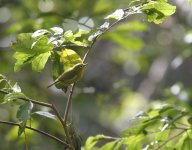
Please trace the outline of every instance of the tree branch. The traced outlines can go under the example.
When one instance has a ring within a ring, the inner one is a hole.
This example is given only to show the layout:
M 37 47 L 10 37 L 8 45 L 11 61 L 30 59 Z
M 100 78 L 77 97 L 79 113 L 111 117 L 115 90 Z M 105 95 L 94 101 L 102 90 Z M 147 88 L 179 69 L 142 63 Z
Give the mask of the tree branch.
M 52 105 L 48 103 L 42 102 L 28 98 L 17 98 L 17 99 L 25 101 L 29 101 L 35 104 L 43 106 L 52 108 Z M 9 94 L 9 92 L 2 90 L 0 90 L 0 93 L 7 94 Z
M 72 146 L 72 150 L 75 150 L 70 136 L 67 125 L 67 121 L 70 107 L 72 102 L 72 97 L 74 90 L 76 84 L 75 83 L 71 85 L 73 86 L 71 87 L 69 95 L 65 109 L 64 116 L 64 121 L 63 119 L 64 123 L 64 128 L 67 140 L 70 144 Z
M 43 135 L 48 137 L 64 145 L 68 147 L 70 147 L 70 145 L 58 138 L 48 133 L 34 128 L 28 126 L 24 127 L 30 130 L 32 130 Z M 20 126 L 20 124 L 12 122 L 6 121 L 4 121 L 0 120 L 0 123 L 9 125 Z
M 57 117 L 62 125 L 66 135 L 67 135 L 68 131 L 67 133 L 67 128 L 66 124 L 61 116 L 54 105 L 52 104 L 41 102 L 39 102 L 39 101 L 28 98 L 17 98 L 17 99 L 25 101 L 29 101 L 35 104 L 51 108 L 55 113 Z M 0 93 L 7 94 L 8 94 L 10 93 L 3 90 L 0 90 Z M 70 136 L 65 136 L 68 137 Z

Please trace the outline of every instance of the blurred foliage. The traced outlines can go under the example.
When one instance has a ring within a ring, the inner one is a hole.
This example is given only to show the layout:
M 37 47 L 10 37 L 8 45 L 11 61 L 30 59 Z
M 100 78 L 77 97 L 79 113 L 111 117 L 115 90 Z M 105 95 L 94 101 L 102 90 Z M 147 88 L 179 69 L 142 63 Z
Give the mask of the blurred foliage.
M 88 59 L 89 64 L 85 73 L 83 81 L 79 83 L 74 96 L 73 107 L 74 110 L 73 115 L 74 124 L 79 131 L 85 144 L 84 149 L 102 149 L 115 149 L 127 147 L 130 149 L 160 149 L 162 145 L 167 149 L 191 149 L 191 139 L 191 49 L 191 44 L 192 40 L 191 31 L 191 7 L 188 0 L 177 0 L 169 2 L 177 6 L 176 14 L 159 25 L 148 24 L 140 15 L 136 14 L 132 16 L 107 33 L 98 41 Z M 79 32 L 78 28 L 91 32 L 103 23 L 103 18 L 112 13 L 118 8 L 126 9 L 131 1 L 129 0 L 82 0 L 82 1 L 70 0 L 0 0 L 0 73 L 5 75 L 10 79 L 18 81 L 24 95 L 17 91 L 16 95 L 13 87 L 18 85 L 12 83 L 8 90 L 12 90 L 10 95 L 4 98 L 4 101 L 9 100 L 13 101 L 17 96 L 21 97 L 26 95 L 35 99 L 48 101 L 55 104 L 62 113 L 67 98 L 64 94 L 54 88 L 47 90 L 46 87 L 52 81 L 50 72 L 51 64 L 48 59 L 50 55 L 48 47 L 41 49 L 43 53 L 36 53 L 35 49 L 42 46 L 46 42 L 51 39 L 58 44 L 62 40 L 63 36 L 68 37 L 73 43 L 86 46 L 87 42 L 78 37 Z M 24 149 L 24 136 L 16 137 L 18 129 L 4 125 L 0 125 L 0 139 L 1 149 Z M 47 108 L 34 108 L 37 116 L 34 115 L 39 122 L 33 122 L 32 126 L 48 131 L 60 137 L 62 132 L 62 127 L 58 128 L 59 124 L 48 117 L 52 116 Z M 27 132 L 30 149 L 63 149 L 61 145 L 38 134 Z M 158 23 L 167 17 L 166 13 L 162 11 L 165 5 L 157 5 L 152 3 L 142 9 L 148 14 L 147 20 Z M 14 105 L 10 106 L 5 105 L 1 105 L 0 114 L 0 119 L 15 121 L 19 118 L 25 123 L 26 116 L 14 116 L 20 107 Z M 31 45 L 35 42 L 33 49 L 30 53 L 22 53 L 21 49 L 16 50 L 18 42 L 27 49 L 31 49 Z M 64 66 L 58 66 L 57 70 L 53 71 L 54 79 L 65 69 Z M 68 47 L 76 51 L 81 56 L 85 49 L 84 47 Z M 17 39 L 17 43 L 11 45 L 16 52 L 13 56 L 18 60 L 14 66 L 15 61 L 12 57 L 14 51 L 10 50 L 9 44 Z M 51 30 L 52 27 L 60 27 L 64 29 L 64 35 L 54 34 L 60 30 Z M 35 41 L 28 40 L 28 35 L 36 32 L 36 37 Z M 51 55 L 56 65 L 61 54 Z M 28 63 L 32 63 L 32 69 L 39 72 L 44 68 L 42 72 L 37 74 L 31 72 Z M 44 30 L 40 40 L 37 33 L 41 34 L 42 28 Z M 106 135 L 98 135 L 94 137 L 86 137 L 102 133 Z M 37 115 L 42 115 L 41 111 L 49 113 L 43 113 L 44 119 Z M 139 1 L 135 0 L 131 5 L 136 5 Z M 171 7 L 168 13 L 173 13 L 172 6 L 167 7 Z M 6 82 L 2 81 L 0 85 L 2 88 Z M 13 74 L 14 69 L 18 72 L 23 67 L 22 71 Z M 4 95 L 0 94 L 1 102 Z M 118 135 L 123 129 L 122 136 Z M 70 29 L 72 32 L 65 32 Z M 37 59 L 32 59 L 35 55 Z M 25 110 L 23 106 L 20 110 Z M 161 0 L 162 3 L 167 0 Z M 155 6 L 155 9 L 149 9 Z M 170 139 L 168 142 L 164 139 Z M 82 35 L 86 37 L 86 33 Z M 10 98 L 14 95 L 14 99 Z M 47 66 L 44 65 L 48 62 Z

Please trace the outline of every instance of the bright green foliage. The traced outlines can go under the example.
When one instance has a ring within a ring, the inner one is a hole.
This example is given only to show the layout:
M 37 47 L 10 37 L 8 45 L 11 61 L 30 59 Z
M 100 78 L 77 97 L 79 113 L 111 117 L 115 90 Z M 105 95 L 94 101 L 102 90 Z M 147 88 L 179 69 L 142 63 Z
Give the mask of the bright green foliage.
M 82 60 L 78 54 L 74 51 L 70 49 L 63 49 L 60 53 L 60 63 L 64 64 L 64 70 L 66 71 L 70 68 L 74 66 L 74 65 L 78 63 L 82 63 Z
M 164 149 L 169 148 L 182 150 L 184 149 L 186 150 L 191 148 L 192 140 L 192 133 L 190 125 L 186 122 L 182 121 L 191 116 L 191 110 L 189 110 L 185 107 L 180 107 L 168 105 L 161 105 L 161 107 L 152 109 L 145 113 L 139 113 L 136 117 L 137 123 L 131 127 L 128 128 L 122 132 L 122 137 L 115 138 L 113 137 L 102 136 L 102 138 L 92 137 L 87 140 L 86 144 L 91 145 L 90 149 L 86 148 L 89 150 L 93 149 L 93 145 L 97 149 L 98 147 L 95 145 L 99 142 L 104 139 L 113 140 L 110 142 L 108 142 L 98 149 L 106 148 L 119 150 L 123 147 L 126 147 L 126 149 L 131 149 L 139 150 L 145 148 L 149 150 L 156 148 L 158 149 L 162 148 Z
M 153 22 L 157 24 L 161 23 L 171 15 L 175 13 L 176 7 L 169 4 L 163 1 L 152 1 L 148 3 L 143 6 L 141 10 L 145 13 L 147 14 L 147 19 L 149 22 Z
M 17 62 L 15 64 L 14 71 L 18 71 L 26 64 L 31 63 L 32 65 L 32 69 L 35 71 L 39 72 L 44 68 L 49 57 L 50 57 L 54 47 L 58 47 L 58 49 L 61 44 L 65 45 L 65 42 L 69 44 L 73 44 L 77 46 L 83 47 L 87 47 L 87 42 L 86 40 L 80 41 L 79 38 L 84 35 L 88 33 L 89 32 L 79 29 L 75 34 L 70 31 L 71 30 L 64 32 L 62 28 L 56 27 L 52 27 L 54 28 L 50 28 L 50 32 L 49 30 L 41 29 L 34 32 L 33 34 L 29 33 L 22 33 L 17 36 L 16 42 L 12 43 L 11 47 L 16 51 L 16 52 L 13 57 L 17 59 Z M 74 65 L 73 63 L 69 64 L 68 62 L 66 65 L 67 66 L 71 65 L 70 66 Z M 66 60 L 69 58 L 65 58 Z
M 17 71 L 19 71 L 25 64 L 32 63 L 32 68 L 33 70 L 38 72 L 42 70 L 44 67 L 46 62 L 47 62 L 49 55 L 50 57 L 50 52 L 53 48 L 53 45 L 49 43 L 48 45 L 48 38 L 45 36 L 43 36 L 38 39 L 36 39 L 32 38 L 32 34 L 30 33 L 22 33 L 17 36 L 17 41 L 13 43 L 12 44 L 12 50 L 13 48 L 16 52 L 13 57 L 17 59 L 17 61 L 15 64 L 14 70 Z
M 39 72 L 44 68 L 46 63 L 48 59 L 51 54 L 51 52 L 45 52 L 47 53 L 43 53 L 39 55 L 32 60 L 32 69 L 35 71 Z
M 109 150 L 113 149 L 116 143 L 115 141 L 111 141 L 113 142 L 109 142 L 101 147 L 100 150 Z
M 93 148 L 95 146 L 93 145 L 97 145 L 95 144 L 100 140 L 105 138 L 105 136 L 103 135 L 98 135 L 94 137 L 92 136 L 90 136 L 87 140 L 85 144 L 85 150 L 89 150 Z

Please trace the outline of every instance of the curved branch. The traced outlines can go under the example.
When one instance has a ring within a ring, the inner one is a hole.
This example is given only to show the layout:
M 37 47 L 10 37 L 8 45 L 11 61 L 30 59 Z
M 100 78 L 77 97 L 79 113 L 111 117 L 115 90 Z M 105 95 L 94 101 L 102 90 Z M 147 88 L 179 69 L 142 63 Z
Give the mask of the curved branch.
M 65 106 L 64 119 L 63 120 L 64 124 L 64 128 L 67 140 L 70 144 L 72 146 L 72 150 L 75 150 L 70 136 L 67 126 L 67 120 L 69 112 L 70 107 L 72 102 L 72 97 L 74 90 L 76 84 L 74 84 L 76 83 L 72 84 L 72 86 L 70 90 L 70 93 L 68 98 L 66 108 Z
M 64 145 L 68 147 L 70 147 L 67 143 L 56 137 L 48 133 L 34 128 L 28 126 L 24 127 L 30 130 L 32 130 L 43 135 L 48 137 Z M 20 126 L 20 124 L 12 122 L 6 121 L 4 121 L 0 120 L 0 123 L 9 125 Z
M 25 101 L 29 101 L 35 104 L 47 107 L 52 107 L 52 105 L 48 103 L 42 102 L 28 98 L 17 98 L 17 99 Z M 9 94 L 9 92 L 2 90 L 0 90 L 0 93 L 7 94 Z

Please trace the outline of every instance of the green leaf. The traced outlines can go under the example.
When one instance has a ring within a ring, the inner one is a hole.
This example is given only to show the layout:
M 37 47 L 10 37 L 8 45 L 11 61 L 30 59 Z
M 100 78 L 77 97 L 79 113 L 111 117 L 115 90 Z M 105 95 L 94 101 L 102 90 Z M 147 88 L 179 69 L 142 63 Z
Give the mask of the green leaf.
M 13 92 L 15 93 L 10 93 L 4 96 L 4 100 L 3 103 L 7 103 L 19 98 L 26 98 L 26 97 L 23 93 L 19 92 Z
M 32 70 L 39 72 L 45 67 L 46 61 L 47 63 L 49 56 L 52 54 L 49 52 L 45 52 L 47 53 L 43 53 L 39 55 L 32 60 Z
M 20 125 L 18 132 L 18 136 L 19 136 L 24 132 L 27 121 L 31 113 L 31 111 L 33 107 L 33 103 L 29 101 L 30 102 L 27 102 L 25 103 L 20 106 L 18 111 L 17 112 L 17 113 L 16 117 L 18 118 Z
M 114 147 L 116 143 L 116 141 L 111 141 L 113 142 L 109 142 L 104 145 L 98 149 L 102 150 L 112 150 Z
M 85 144 L 85 150 L 92 150 L 92 148 L 96 145 L 98 141 L 105 138 L 105 136 L 103 135 L 98 135 L 94 137 L 92 136 L 90 136 L 87 140 Z
M 187 132 L 185 132 L 181 135 L 180 135 L 178 140 L 176 144 L 175 143 L 175 148 L 179 150 L 182 150 L 182 148 L 184 144 L 185 139 L 188 137 Z
M 171 130 L 170 129 L 166 129 L 166 130 L 159 132 L 158 132 L 155 134 L 157 142 L 158 141 L 166 141 L 168 138 Z
M 82 63 L 82 60 L 78 54 L 74 51 L 70 49 L 63 49 L 60 53 L 60 62 L 64 64 L 64 70 L 66 71 L 70 68 L 74 66 L 74 65 L 78 63 Z
M 146 137 L 142 134 L 138 134 L 140 135 L 131 136 L 127 138 L 124 138 L 123 140 L 123 144 L 124 144 L 128 145 L 128 149 L 133 150 L 141 150 L 142 148 L 141 149 L 141 144 L 142 142 L 141 141 Z
M 49 43 L 48 44 L 49 38 L 45 35 L 42 36 L 36 41 L 31 44 L 31 49 L 32 53 L 37 55 L 43 53 L 51 51 L 54 47 L 53 44 Z
M 192 125 L 192 117 L 189 117 L 187 121 L 188 121 L 188 123 Z
M 72 31 L 70 30 L 69 30 L 64 33 L 64 37 L 67 42 L 70 42 L 75 39 L 75 38 Z
M 104 18 L 105 19 L 114 19 L 119 20 L 123 18 L 124 14 L 124 13 L 123 9 L 118 9 L 113 13 Z
M 53 28 L 49 28 L 54 32 L 56 33 L 54 34 L 62 34 L 64 30 L 62 28 L 58 27 L 51 27 Z
M 14 70 L 16 72 L 20 71 L 23 66 L 31 62 L 31 61 L 34 56 L 35 55 L 29 54 L 28 54 L 20 52 L 17 52 L 12 56 L 17 59 L 17 62 L 15 63 Z
M 33 38 L 31 33 L 22 33 L 17 36 L 16 43 L 15 41 L 12 45 L 12 47 L 16 52 L 13 57 L 17 59 L 17 61 L 15 64 L 14 70 L 17 71 L 19 71 L 24 65 L 32 62 L 32 66 L 33 70 L 37 71 L 41 71 L 44 67 L 46 62 L 47 62 L 48 56 L 50 56 L 50 52 L 53 48 L 53 45 L 50 43 L 48 43 L 48 37 L 45 35 L 43 35 L 38 39 L 37 40 Z M 38 61 L 42 61 L 43 62 L 38 62 Z M 36 65 L 38 66 L 35 66 Z
M 49 31 L 44 29 L 42 29 L 35 31 L 32 35 L 33 38 L 36 38 L 43 35 L 47 33 L 49 33 Z
M 163 1 L 158 2 L 156 1 L 151 1 L 142 7 L 142 11 L 147 14 L 147 19 L 149 22 L 153 22 L 157 24 L 162 23 L 166 18 L 175 13 L 176 7 L 169 4 Z
M 88 34 L 90 32 L 80 29 L 79 29 L 77 33 L 74 34 L 75 39 L 76 38 L 80 37 L 85 34 Z
M 122 150 L 120 149 L 123 145 L 123 140 L 121 140 L 118 142 L 117 143 L 114 148 L 113 150 Z
M 57 77 L 58 79 L 58 76 L 62 74 L 64 72 L 64 68 L 62 63 L 60 61 L 60 56 L 57 52 L 53 52 L 55 53 L 52 53 L 51 57 L 52 63 L 52 74 L 54 81 Z
M 34 37 L 33 39 L 32 37 L 32 33 L 20 33 L 22 34 L 18 34 L 16 38 L 16 42 L 13 42 L 11 46 L 11 48 L 18 52 L 24 53 L 27 54 L 33 54 L 35 53 L 31 50 L 31 46 L 35 41 Z
M 184 150 L 190 150 L 192 147 L 192 138 L 191 140 L 188 136 L 187 139 L 186 137 L 184 141 L 181 149 Z
M 36 114 L 52 119 L 55 119 L 56 121 L 56 116 L 50 113 L 51 112 L 43 111 L 37 111 L 33 113 Z
M 16 82 L 12 88 L 13 92 L 21 92 L 21 88 L 20 87 Z
M 20 122 L 26 122 L 27 121 L 33 107 L 33 103 L 29 101 L 30 102 L 27 102 L 23 104 L 20 106 L 16 116 Z

